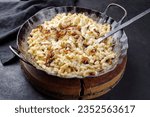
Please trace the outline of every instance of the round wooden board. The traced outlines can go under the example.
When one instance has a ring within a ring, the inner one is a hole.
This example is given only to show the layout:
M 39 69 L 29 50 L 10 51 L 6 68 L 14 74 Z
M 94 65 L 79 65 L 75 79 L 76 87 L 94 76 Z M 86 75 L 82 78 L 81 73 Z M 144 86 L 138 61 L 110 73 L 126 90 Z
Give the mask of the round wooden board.
M 51 76 L 42 71 L 36 69 L 32 66 L 25 63 L 21 61 L 21 67 L 25 74 L 26 78 L 30 81 L 33 86 L 41 92 L 56 99 L 92 99 L 100 96 L 108 92 L 109 91 L 118 83 L 122 76 L 124 72 L 126 64 L 127 58 L 128 57 L 125 57 L 122 62 L 121 64 L 120 64 L 112 71 L 99 77 L 93 78 L 85 78 L 81 79 L 75 78 L 74 79 L 60 78 Z

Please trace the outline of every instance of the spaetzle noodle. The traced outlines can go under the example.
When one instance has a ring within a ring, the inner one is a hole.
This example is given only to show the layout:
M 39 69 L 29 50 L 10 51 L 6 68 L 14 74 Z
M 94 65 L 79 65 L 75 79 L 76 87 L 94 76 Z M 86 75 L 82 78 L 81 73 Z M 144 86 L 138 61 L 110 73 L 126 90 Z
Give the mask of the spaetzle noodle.
M 111 68 L 113 63 L 112 61 L 118 58 L 116 54 L 113 50 L 114 43 L 112 37 L 110 37 L 103 41 L 99 44 L 94 44 L 95 40 L 101 37 L 105 34 L 110 31 L 111 27 L 109 24 L 102 24 L 98 23 L 84 14 L 78 13 L 80 14 L 72 13 L 60 13 L 62 14 L 57 14 L 54 18 L 49 21 L 45 21 L 45 22 L 34 29 L 31 32 L 27 42 L 29 46 L 28 48 L 28 52 L 31 56 L 33 60 L 38 66 L 47 71 L 48 71 L 53 74 L 58 76 L 67 78 L 70 77 L 80 77 L 80 78 L 88 76 L 94 76 L 98 75 L 101 71 L 105 71 Z

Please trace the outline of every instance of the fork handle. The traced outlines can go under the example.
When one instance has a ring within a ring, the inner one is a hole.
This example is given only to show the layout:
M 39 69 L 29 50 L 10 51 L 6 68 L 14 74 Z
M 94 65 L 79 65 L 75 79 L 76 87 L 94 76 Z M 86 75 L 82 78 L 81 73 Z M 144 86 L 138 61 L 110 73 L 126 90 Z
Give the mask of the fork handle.
M 141 18 L 149 13 L 150 13 L 150 8 L 146 10 L 138 15 L 134 17 L 122 24 L 117 27 L 111 31 L 105 34 L 105 36 L 101 38 L 97 39 L 98 44 L 99 43 L 113 34 L 122 29 L 129 25 L 137 20 Z

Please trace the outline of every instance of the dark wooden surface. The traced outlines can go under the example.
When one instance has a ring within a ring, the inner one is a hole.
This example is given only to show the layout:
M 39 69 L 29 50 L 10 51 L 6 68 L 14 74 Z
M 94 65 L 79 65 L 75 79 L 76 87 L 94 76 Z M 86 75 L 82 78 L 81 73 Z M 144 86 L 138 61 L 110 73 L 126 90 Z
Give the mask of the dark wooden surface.
M 150 32 L 149 34 L 150 28 L 150 14 L 141 19 L 126 28 L 125 29 L 125 30 L 129 39 L 129 45 L 128 58 L 127 67 L 124 75 L 123 78 L 117 86 L 111 91 L 107 94 L 97 99 L 150 99 L 150 61 Z M 50 98 L 45 96 L 35 90 L 25 78 L 21 70 L 18 62 L 5 67 L 0 63 L 0 99 L 52 99 Z M 150 0 L 79 0 L 78 4 L 77 5 L 98 10 L 103 11 L 106 6 L 110 3 L 113 2 L 118 3 L 125 7 L 126 8 L 128 12 L 128 17 L 125 19 L 127 20 L 140 13 L 150 7 Z M 113 18 L 118 19 L 121 17 L 122 13 L 119 9 L 113 8 L 111 8 L 111 12 L 107 13 L 113 17 Z

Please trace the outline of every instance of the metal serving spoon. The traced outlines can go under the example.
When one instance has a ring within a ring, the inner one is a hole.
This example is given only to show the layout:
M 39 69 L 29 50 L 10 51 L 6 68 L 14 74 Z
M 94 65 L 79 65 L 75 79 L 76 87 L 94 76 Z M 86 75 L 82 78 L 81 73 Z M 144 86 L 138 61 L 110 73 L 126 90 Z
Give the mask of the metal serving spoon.
M 115 33 L 121 29 L 122 29 L 127 26 L 139 19 L 146 15 L 146 14 L 150 13 L 150 8 L 146 10 L 138 15 L 134 17 L 122 24 L 117 27 L 109 32 L 105 34 L 105 36 L 97 39 L 96 42 L 97 43 L 99 43 L 110 36 Z

